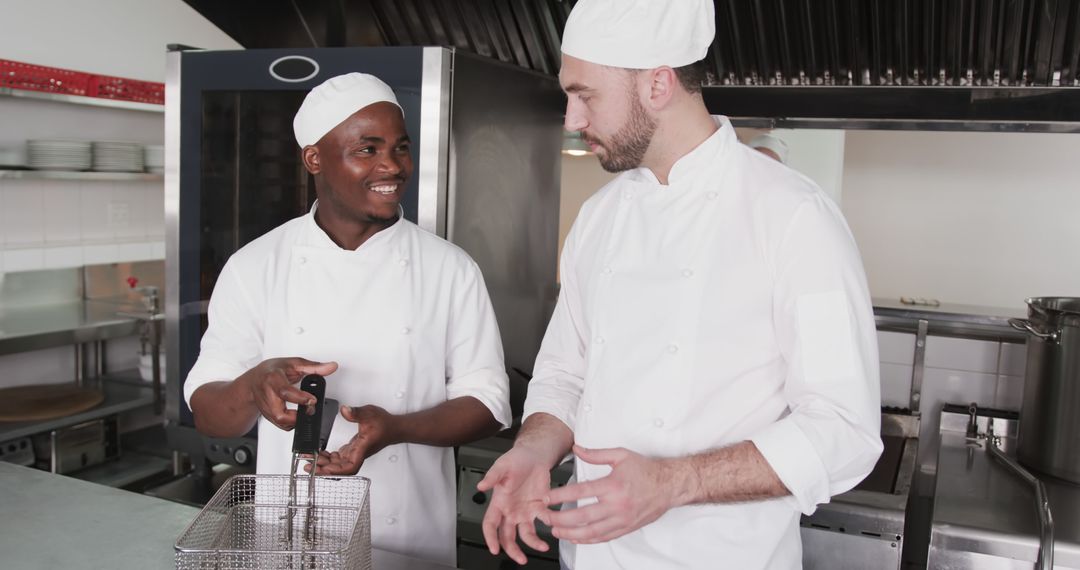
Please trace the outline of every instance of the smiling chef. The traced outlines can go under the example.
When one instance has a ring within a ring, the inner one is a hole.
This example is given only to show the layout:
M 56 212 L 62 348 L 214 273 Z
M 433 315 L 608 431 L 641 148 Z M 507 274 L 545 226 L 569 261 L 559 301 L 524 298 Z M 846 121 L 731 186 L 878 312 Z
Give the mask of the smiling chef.
M 317 199 L 309 214 L 289 221 L 240 249 L 229 259 L 219 277 L 209 305 L 209 326 L 202 340 L 200 354 L 183 387 L 198 430 L 209 436 L 237 438 L 258 424 L 258 474 L 289 473 L 295 411 L 285 404 L 308 405 L 314 399 L 295 385 L 304 374 L 327 375 L 326 396 L 342 402 L 319 474 L 361 474 L 372 479 L 372 543 L 376 547 L 450 565 L 455 564 L 455 511 L 452 447 L 490 435 L 509 424 L 508 384 L 499 332 L 486 287 L 477 265 L 460 249 L 403 219 L 399 205 L 413 166 L 402 110 L 389 86 L 371 75 L 352 73 L 329 79 L 308 93 L 294 120 L 294 130 L 305 168 L 314 176 Z
M 517 539 L 541 551 L 549 549 L 536 535 L 535 519 L 551 525 L 564 567 L 584 569 L 794 569 L 802 567 L 799 516 L 854 486 L 870 472 L 881 451 L 877 352 L 874 317 L 859 253 L 839 210 L 812 181 L 738 142 L 728 119 L 710 116 L 703 101 L 704 60 L 715 33 L 713 0 L 579 0 L 571 11 L 563 36 L 560 81 L 567 98 L 565 129 L 580 132 L 606 170 L 622 173 L 584 203 L 565 243 L 561 259 L 562 290 L 534 369 L 525 407 L 526 419 L 512 449 L 496 461 L 478 487 L 493 494 L 482 525 L 490 551 L 526 561 Z M 549 490 L 549 469 L 569 453 L 575 453 L 575 483 Z

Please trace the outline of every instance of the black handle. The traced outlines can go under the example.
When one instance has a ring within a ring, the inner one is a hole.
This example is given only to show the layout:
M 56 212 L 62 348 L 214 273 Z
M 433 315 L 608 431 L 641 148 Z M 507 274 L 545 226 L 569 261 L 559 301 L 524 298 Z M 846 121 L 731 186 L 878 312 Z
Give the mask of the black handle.
M 320 451 L 320 434 L 322 425 L 323 403 L 325 392 L 325 378 L 319 375 L 310 374 L 303 377 L 300 382 L 300 390 L 315 396 L 316 402 L 313 407 L 303 406 L 298 406 L 292 451 L 296 453 L 312 454 Z M 313 413 L 307 412 L 313 409 Z
M 321 428 L 319 442 L 319 450 L 325 450 L 327 446 L 333 426 L 333 424 L 339 412 L 340 404 L 337 400 L 330 398 L 326 398 L 322 407 Z

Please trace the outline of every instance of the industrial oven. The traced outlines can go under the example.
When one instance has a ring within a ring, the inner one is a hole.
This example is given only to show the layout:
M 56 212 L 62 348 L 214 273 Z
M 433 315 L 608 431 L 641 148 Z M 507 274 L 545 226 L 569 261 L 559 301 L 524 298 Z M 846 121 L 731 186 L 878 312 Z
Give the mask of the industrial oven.
M 198 435 L 182 395 L 185 376 L 196 360 L 207 323 L 207 305 L 217 277 L 228 257 L 247 243 L 288 220 L 306 213 L 315 199 L 314 184 L 303 167 L 292 130 L 292 119 L 308 90 L 330 77 L 354 71 L 374 74 L 393 87 L 404 111 L 416 167 L 403 202 L 405 218 L 467 250 L 483 271 L 501 330 L 515 415 L 520 415 L 527 379 L 556 298 L 556 271 L 563 97 L 553 77 L 453 49 L 433 47 L 343 48 L 206 51 L 173 46 L 168 56 L 166 94 L 166 274 L 167 414 L 170 445 L 192 458 L 198 472 L 213 462 L 254 466 L 256 433 L 228 441 Z

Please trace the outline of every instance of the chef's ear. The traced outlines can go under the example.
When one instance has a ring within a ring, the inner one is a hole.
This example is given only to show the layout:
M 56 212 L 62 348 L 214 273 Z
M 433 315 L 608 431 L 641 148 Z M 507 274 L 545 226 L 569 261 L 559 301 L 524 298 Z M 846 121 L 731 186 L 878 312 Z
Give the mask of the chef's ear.
M 309 173 L 313 174 L 319 174 L 321 171 L 321 166 L 318 148 L 314 145 L 308 145 L 302 149 L 302 162 Z
M 654 111 L 659 111 L 665 108 L 671 101 L 678 83 L 678 77 L 674 69 L 668 66 L 662 66 L 657 68 L 646 70 L 642 73 L 644 79 L 648 80 L 647 90 L 647 106 Z

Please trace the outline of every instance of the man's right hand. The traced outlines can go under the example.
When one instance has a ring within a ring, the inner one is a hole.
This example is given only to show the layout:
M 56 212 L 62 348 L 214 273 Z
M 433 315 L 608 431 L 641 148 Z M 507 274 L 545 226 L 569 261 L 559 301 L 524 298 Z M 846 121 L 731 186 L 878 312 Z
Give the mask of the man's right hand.
M 287 430 L 293 429 L 296 423 L 296 411 L 287 409 L 286 401 L 300 406 L 309 406 L 316 403 L 315 397 L 299 389 L 296 385 L 306 374 L 315 374 L 326 376 L 335 372 L 338 366 L 335 362 L 321 363 L 297 357 L 267 359 L 237 378 L 237 382 L 246 388 L 260 414 L 280 429 Z
M 535 522 L 538 515 L 546 510 L 544 498 L 550 491 L 550 466 L 537 459 L 537 454 L 525 447 L 518 445 L 499 458 L 478 484 L 477 489 L 483 492 L 492 490 L 491 499 L 485 513 L 482 524 L 483 535 L 490 552 L 498 556 L 501 547 L 512 560 L 523 565 L 528 561 L 517 541 L 519 536 L 524 544 L 538 551 L 545 552 L 550 548 L 536 533 Z

